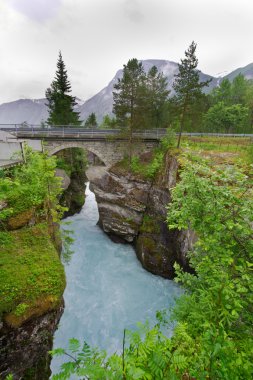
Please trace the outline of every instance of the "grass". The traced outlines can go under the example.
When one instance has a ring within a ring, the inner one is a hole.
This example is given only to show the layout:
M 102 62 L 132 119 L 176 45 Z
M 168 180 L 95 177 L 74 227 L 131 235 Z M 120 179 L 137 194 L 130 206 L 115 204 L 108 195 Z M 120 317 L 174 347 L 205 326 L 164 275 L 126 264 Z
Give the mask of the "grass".
M 9 324 L 15 327 L 19 326 L 30 317 L 42 315 L 47 311 L 53 309 L 59 305 L 65 286 L 65 278 L 64 269 L 62 265 L 58 254 L 52 242 L 49 234 L 47 225 L 44 223 L 31 227 L 25 228 L 10 232 L 0 232 L 0 313 Z
M 252 163 L 253 159 L 253 154 L 252 149 L 253 141 L 249 138 L 243 138 L 221 137 L 188 137 L 182 136 L 182 143 L 181 147 L 185 150 L 186 149 L 194 152 L 198 152 L 204 156 L 213 156 L 214 160 L 217 158 L 217 160 L 223 159 L 225 164 L 227 160 L 229 163 L 235 163 L 240 160 L 246 163 Z

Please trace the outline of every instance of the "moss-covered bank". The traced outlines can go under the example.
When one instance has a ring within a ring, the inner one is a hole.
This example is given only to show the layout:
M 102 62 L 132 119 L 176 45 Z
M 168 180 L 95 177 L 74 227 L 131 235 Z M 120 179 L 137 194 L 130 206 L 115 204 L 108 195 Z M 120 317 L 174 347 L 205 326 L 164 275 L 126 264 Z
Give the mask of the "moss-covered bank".
M 0 286 L 0 312 L 4 320 L 10 325 L 14 327 L 18 327 L 33 316 L 39 316 L 50 310 L 57 308 L 60 303 L 65 286 L 65 278 L 64 269 L 59 259 L 59 255 L 54 246 L 48 231 L 48 227 L 46 223 L 33 226 L 6 233 L 6 242 L 0 246 L 0 275 L 1 279 Z
M 9 171 L 1 172 L 0 191 L 0 329 L 0 379 L 4 378 L 11 373 L 15 379 L 29 379 L 48 380 L 50 373 L 50 357 L 48 352 L 52 347 L 52 339 L 63 310 L 63 301 L 62 297 L 65 286 L 65 275 L 59 252 L 61 248 L 58 222 L 64 210 L 58 204 L 59 196 L 61 192 L 60 181 L 55 175 L 56 159 L 28 150 L 26 151 L 26 163 Z

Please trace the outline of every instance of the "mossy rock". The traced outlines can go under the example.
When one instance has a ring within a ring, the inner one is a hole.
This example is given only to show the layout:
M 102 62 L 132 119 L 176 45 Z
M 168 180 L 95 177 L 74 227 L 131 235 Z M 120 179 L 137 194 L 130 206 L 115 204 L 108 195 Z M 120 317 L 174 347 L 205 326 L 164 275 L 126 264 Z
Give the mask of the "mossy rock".
M 152 238 L 152 237 L 142 235 L 138 237 L 137 245 L 138 251 L 147 252 L 150 254 L 151 253 L 156 252 L 156 243 Z
M 35 224 L 35 211 L 32 207 L 31 209 L 23 211 L 16 215 L 10 217 L 7 222 L 7 228 L 10 230 L 15 230 L 23 227 L 28 225 L 29 224 Z
M 145 214 L 143 218 L 142 224 L 140 228 L 140 232 L 143 233 L 155 234 L 159 234 L 160 232 L 159 221 L 155 219 L 156 218 L 146 214 Z

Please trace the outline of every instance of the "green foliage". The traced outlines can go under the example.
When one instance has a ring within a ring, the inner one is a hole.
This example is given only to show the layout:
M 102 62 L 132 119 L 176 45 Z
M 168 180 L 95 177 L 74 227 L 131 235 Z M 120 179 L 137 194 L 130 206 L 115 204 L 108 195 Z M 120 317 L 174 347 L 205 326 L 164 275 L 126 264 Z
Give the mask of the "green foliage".
M 16 316 L 20 316 L 25 313 L 25 312 L 29 307 L 29 305 L 25 303 L 20 303 L 15 309 L 14 313 Z
M 173 191 L 173 202 L 169 207 L 168 220 L 170 228 L 186 229 L 190 227 L 197 233 L 198 240 L 190 257 L 191 264 L 197 275 L 182 273 L 177 265 L 177 281 L 181 282 L 186 290 L 185 295 L 181 297 L 174 312 L 174 316 L 179 324 L 183 324 L 185 331 L 194 343 L 195 348 L 192 354 L 196 358 L 189 367 L 191 375 L 200 378 L 208 377 L 218 379 L 250 379 L 253 371 L 252 360 L 253 353 L 252 346 L 252 283 L 253 253 L 252 230 L 253 212 L 252 195 L 252 179 L 236 168 L 219 169 L 196 163 L 187 162 L 187 169 L 182 172 L 180 182 Z
M 216 132 L 233 133 L 237 132 L 242 133 L 246 130 L 248 124 L 249 108 L 245 107 L 240 104 L 235 104 L 230 106 L 226 106 L 223 102 L 220 102 L 211 107 L 210 107 L 204 118 L 204 120 L 206 127 L 209 132 Z
M 228 79 L 224 79 L 219 86 L 212 90 L 209 96 L 211 106 L 205 118 L 206 122 L 205 125 L 208 131 L 213 132 L 227 132 L 231 131 L 235 133 L 251 133 L 252 131 L 253 120 L 252 116 L 253 104 L 253 84 L 251 80 L 247 80 L 242 74 L 238 74 L 231 83 Z
M 81 123 L 79 120 L 79 113 L 73 110 L 76 104 L 77 104 L 75 99 L 76 98 L 68 94 L 71 92 L 71 86 L 67 75 L 67 71 L 65 67 L 65 64 L 62 58 L 61 52 L 59 52 L 59 57 L 57 63 L 57 69 L 56 73 L 55 78 L 52 82 L 51 87 L 46 90 L 46 96 L 48 103 L 47 105 L 49 109 L 49 116 L 46 122 L 51 125 L 80 125 Z
M 160 144 L 162 151 L 166 153 L 169 150 L 175 147 L 176 143 L 176 135 L 174 130 L 170 128 L 167 128 L 166 133 L 166 135 L 160 140 Z
M 29 148 L 25 149 L 26 161 L 23 165 L 14 168 L 11 176 L 7 173 L 0 183 L 0 199 L 7 202 L 8 207 L 0 211 L 0 220 L 4 220 L 8 217 L 33 208 L 38 208 L 44 204 L 45 208 L 43 212 L 48 212 L 54 203 L 57 204 L 57 197 L 61 192 L 60 179 L 55 176 L 55 170 L 56 164 L 55 157 L 49 157 L 45 154 L 34 152 Z
M 8 376 L 4 379 L 7 380 L 13 380 L 13 376 L 14 375 L 11 374 L 7 375 Z
M 140 174 L 142 176 L 147 179 L 153 179 L 160 169 L 161 169 L 164 157 L 164 153 L 158 149 L 154 154 L 150 162 L 148 163 L 142 163 L 139 157 L 137 156 L 133 156 L 131 162 L 130 167 L 132 172 L 136 174 Z
M 151 179 L 155 177 L 155 176 L 161 168 L 162 166 L 164 156 L 163 152 L 158 151 L 155 155 L 151 163 L 151 164 L 148 165 L 146 169 L 146 177 Z
M 196 274 L 184 273 L 176 264 L 177 280 L 183 285 L 185 292 L 177 301 L 173 312 L 174 330 L 170 339 L 161 332 L 160 324 L 164 321 L 164 313 L 159 313 L 159 323 L 152 329 L 147 324 L 139 326 L 137 331 L 127 333 L 123 340 L 123 352 L 108 357 L 105 353 L 92 349 L 85 343 L 81 351 L 77 341 L 72 342 L 70 346 L 72 361 L 63 365 L 61 373 L 53 377 L 53 379 L 68 379 L 72 373 L 83 379 L 116 379 L 181 380 L 185 379 L 250 380 L 253 374 L 253 316 L 252 312 L 253 296 L 253 252 L 252 229 L 253 218 L 252 187 L 252 173 L 246 174 L 234 167 L 217 168 L 204 162 L 193 161 L 187 156 L 181 175 L 181 180 L 172 191 L 173 202 L 168 206 L 168 223 L 170 228 L 185 229 L 190 228 L 196 232 L 198 240 L 190 254 L 190 260 Z M 53 354 L 64 354 L 66 351 L 59 349 Z
M 53 221 L 58 223 L 64 210 L 58 203 L 59 196 L 62 191 L 60 184 L 60 179 L 55 176 L 56 161 L 55 157 L 50 157 L 27 148 L 25 152 L 26 162 L 5 173 L 0 183 L 0 198 L 7 206 L 0 211 L 0 220 L 5 229 L 6 222 L 10 223 L 10 219 L 22 221 L 23 217 L 28 217 L 27 222 L 32 218 L 37 221 L 47 221 L 43 223 L 13 231 L 0 231 L 0 275 L 1 279 L 0 288 L 0 314 L 7 312 L 13 313 L 13 324 L 18 323 L 22 315 L 31 313 L 34 309 L 42 313 L 51 308 L 60 301 L 65 285 L 64 271 L 57 252 L 52 242 L 52 230 L 49 234 L 49 229 L 54 229 Z

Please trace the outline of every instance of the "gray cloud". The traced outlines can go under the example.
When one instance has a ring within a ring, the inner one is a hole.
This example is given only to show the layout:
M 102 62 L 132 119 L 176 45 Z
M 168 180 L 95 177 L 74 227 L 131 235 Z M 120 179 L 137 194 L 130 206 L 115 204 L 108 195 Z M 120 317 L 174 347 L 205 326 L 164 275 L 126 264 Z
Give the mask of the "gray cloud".
M 250 42 L 250 38 L 253 34 L 253 24 L 251 20 L 253 12 L 253 0 L 240 0 L 240 3 L 228 0 L 79 0 L 0 0 L 0 89 L 0 103 L 17 99 L 21 94 L 34 99 L 43 97 L 55 74 L 58 53 L 61 49 L 71 83 L 73 95 L 85 100 L 106 86 L 115 74 L 130 58 L 147 59 L 165 59 L 178 62 L 184 56 L 184 52 L 193 39 L 197 42 L 197 54 L 199 61 L 199 69 L 209 74 L 213 75 L 226 70 L 231 71 L 253 61 L 253 46 Z

